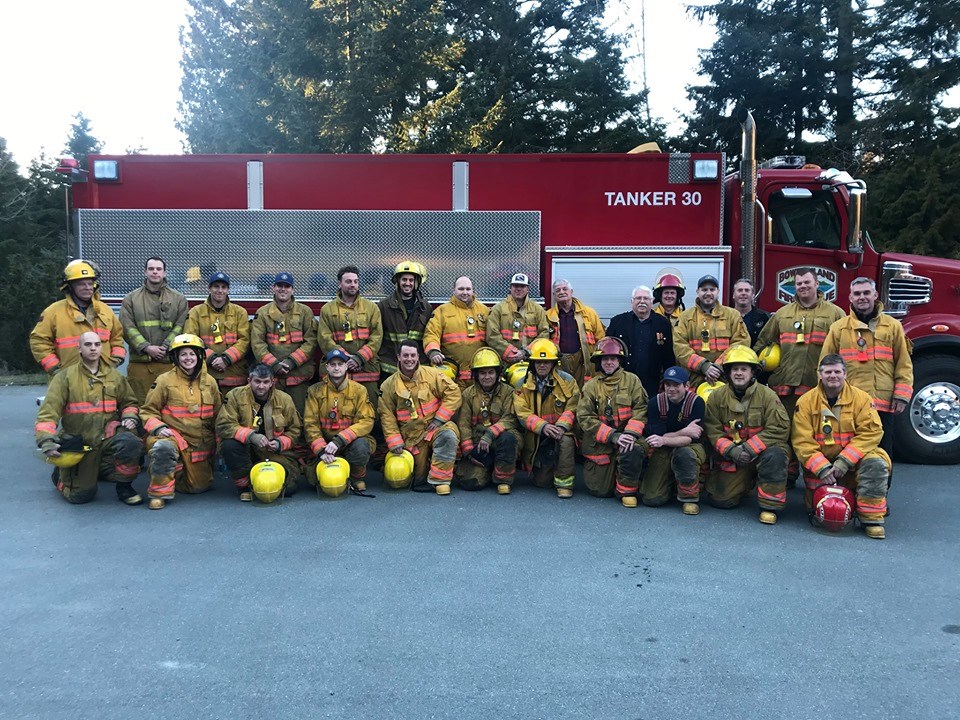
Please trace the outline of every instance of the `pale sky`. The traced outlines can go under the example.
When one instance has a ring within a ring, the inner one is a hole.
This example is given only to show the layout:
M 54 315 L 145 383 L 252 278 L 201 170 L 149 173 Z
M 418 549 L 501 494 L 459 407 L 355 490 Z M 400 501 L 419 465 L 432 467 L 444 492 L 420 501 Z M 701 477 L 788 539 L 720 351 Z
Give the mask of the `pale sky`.
M 0 134 L 22 168 L 42 152 L 55 158 L 64 146 L 73 116 L 81 110 L 91 121 L 93 134 L 105 143 L 105 152 L 118 153 L 141 146 L 150 153 L 180 153 L 183 137 L 175 127 L 180 79 L 178 32 L 185 21 L 186 0 L 36 0 L 32 2 L 8 0 L 0 5 L 0 25 L 5 29 L 0 48 Z M 647 75 L 652 113 L 669 122 L 688 109 L 684 86 L 694 81 L 698 50 L 712 43 L 713 31 L 688 18 L 683 8 L 692 0 L 646 0 Z M 607 16 L 616 21 L 615 30 L 625 32 L 633 24 L 627 55 L 640 56 L 640 0 L 611 0 Z M 640 62 L 630 64 L 630 76 L 638 88 L 641 82 Z

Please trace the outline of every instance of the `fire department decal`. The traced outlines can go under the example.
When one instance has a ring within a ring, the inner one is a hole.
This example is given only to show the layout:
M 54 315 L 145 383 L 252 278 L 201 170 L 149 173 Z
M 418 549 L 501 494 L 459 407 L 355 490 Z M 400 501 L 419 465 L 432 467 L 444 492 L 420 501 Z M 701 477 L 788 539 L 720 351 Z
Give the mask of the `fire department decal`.
M 776 284 L 777 290 L 777 300 L 783 304 L 791 303 L 795 294 L 794 279 L 797 271 L 807 266 L 795 266 L 781 270 L 777 274 Z M 827 300 L 832 301 L 836 300 L 837 272 L 827 268 L 811 266 L 816 273 L 819 290 Z

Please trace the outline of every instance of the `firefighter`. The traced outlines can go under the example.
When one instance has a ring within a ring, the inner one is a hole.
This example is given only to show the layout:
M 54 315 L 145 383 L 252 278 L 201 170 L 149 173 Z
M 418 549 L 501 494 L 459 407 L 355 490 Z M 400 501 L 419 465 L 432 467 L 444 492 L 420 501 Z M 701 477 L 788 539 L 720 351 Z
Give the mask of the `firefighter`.
M 789 453 L 790 421 L 776 393 L 755 380 L 761 366 L 756 353 L 748 347 L 738 346 L 730 349 L 724 364 L 726 383 L 712 393 L 707 401 L 705 426 L 707 437 L 719 456 L 719 465 L 707 479 L 706 490 L 708 502 L 714 507 L 735 508 L 756 484 L 758 503 L 760 507 L 759 522 L 766 524 L 775 524 L 786 503 L 787 466 Z
M 673 326 L 667 318 L 652 312 L 653 296 L 649 287 L 641 285 L 634 288 L 631 295 L 632 310 L 613 317 L 607 331 L 608 335 L 618 337 L 626 344 L 628 355 L 623 368 L 639 377 L 649 397 L 658 393 L 662 372 L 675 363 L 673 344 Z
M 173 366 L 168 357 L 173 339 L 183 332 L 188 313 L 188 304 L 185 295 L 168 287 L 165 260 L 155 256 L 146 259 L 143 285 L 125 296 L 121 302 L 120 318 L 125 338 L 129 347 L 128 379 L 142 406 L 151 387 L 160 375 L 171 370 Z
M 907 408 L 913 393 L 913 367 L 910 355 L 911 349 L 900 321 L 883 312 L 874 281 L 866 277 L 858 277 L 850 284 L 850 298 L 851 306 L 849 315 L 831 325 L 821 352 L 821 358 L 829 354 L 839 353 L 846 362 L 848 382 L 873 397 L 873 406 L 878 412 L 884 430 L 880 446 L 889 456 L 893 456 L 894 435 L 893 418 Z
M 529 277 L 524 273 L 517 273 L 512 276 L 509 296 L 493 307 L 489 314 L 486 331 L 487 345 L 497 351 L 506 366 L 525 360 L 527 346 L 539 338 L 547 338 L 549 334 L 549 325 L 545 312 L 541 306 L 529 299 Z
M 457 479 L 460 486 L 468 490 L 482 489 L 491 482 L 491 473 L 500 495 L 510 494 L 515 477 L 518 454 L 522 438 L 514 411 L 513 388 L 501 381 L 502 364 L 496 352 L 489 348 L 481 348 L 475 354 L 470 365 L 473 383 L 463 391 L 462 402 L 457 418 L 461 442 L 460 447 L 462 458 L 458 466 Z
M 300 468 L 293 449 L 301 434 L 301 418 L 290 395 L 276 387 L 276 379 L 271 368 L 263 363 L 256 363 L 249 371 L 247 385 L 230 390 L 216 418 L 216 433 L 221 442 L 220 451 L 228 471 L 239 493 L 239 499 L 244 502 L 252 502 L 251 469 L 256 463 L 267 461 L 278 463 L 285 471 L 283 493 L 289 497 L 296 491 Z
M 230 278 L 224 272 L 215 272 L 208 282 L 209 294 L 205 302 L 192 308 L 189 312 L 185 327 L 185 333 L 198 335 L 206 345 L 206 362 L 209 373 L 217 382 L 224 400 L 228 391 L 247 384 L 247 367 L 246 354 L 250 344 L 250 323 L 247 311 L 229 300 Z
M 313 378 L 316 368 L 313 356 L 317 346 L 317 329 L 313 312 L 307 305 L 297 302 L 294 297 L 294 278 L 289 272 L 282 272 L 276 275 L 272 288 L 273 301 L 259 308 L 252 323 L 251 341 L 254 357 L 271 368 L 279 386 L 292 398 L 297 410 L 302 415 L 309 384 Z
M 733 285 L 733 307 L 740 313 L 749 334 L 751 346 L 756 343 L 760 333 L 771 316 L 771 314 L 759 308 L 755 303 L 755 292 L 753 282 L 746 278 L 741 278 Z
M 669 320 L 675 328 L 678 324 L 681 314 L 686 308 L 682 301 L 685 294 L 685 287 L 679 276 L 670 272 L 662 272 L 656 280 L 652 294 L 653 299 L 656 303 L 653 312 Z
M 399 370 L 383 382 L 378 412 L 388 450 L 399 456 L 405 449 L 413 454 L 415 462 L 413 484 L 422 484 L 424 480 L 434 488 L 437 495 L 450 495 L 459 438 L 459 431 L 453 419 L 461 403 L 461 392 L 455 382 L 442 373 L 430 367 L 420 365 L 419 343 L 406 339 L 400 343 L 397 358 Z
M 590 364 L 597 342 L 605 336 L 605 329 L 596 311 L 574 296 L 572 286 L 567 279 L 557 279 L 552 284 L 554 305 L 545 312 L 550 328 L 550 338 L 558 347 L 561 354 L 560 368 L 572 375 L 581 389 L 591 375 Z
M 139 413 L 136 398 L 126 378 L 109 363 L 102 360 L 102 340 L 97 332 L 88 331 L 80 334 L 77 344 L 79 361 L 57 373 L 50 383 L 38 414 L 35 430 L 38 447 L 52 464 L 58 465 L 53 474 L 53 479 L 58 491 L 69 503 L 80 504 L 94 500 L 99 479 L 115 482 L 117 498 L 128 505 L 139 505 L 144 501 L 131 484 L 140 472 L 139 460 L 144 446 L 139 437 Z M 79 446 L 77 455 L 67 456 L 71 437 Z
M 462 391 L 473 384 L 471 362 L 478 350 L 486 345 L 486 331 L 489 309 L 476 299 L 472 280 L 464 275 L 455 281 L 453 294 L 448 302 L 436 308 L 427 325 L 423 338 L 426 355 L 434 366 L 439 366 L 449 361 L 455 362 L 459 370 L 458 383 Z
M 677 498 L 682 504 L 682 512 L 687 515 L 699 515 L 700 468 L 707 461 L 703 434 L 704 402 L 689 386 L 689 372 L 678 366 L 672 366 L 664 372 L 662 392 L 650 399 L 647 410 L 647 423 L 644 430 L 645 442 L 648 448 L 648 459 L 640 487 L 640 494 L 644 505 L 652 507 L 662 506 L 667 502 L 675 485 Z
M 148 491 L 150 509 L 162 509 L 167 501 L 173 499 L 175 491 L 191 494 L 206 492 L 212 486 L 213 462 L 216 451 L 215 422 L 221 406 L 221 396 L 216 382 L 206 371 L 203 360 L 206 350 L 201 339 L 195 335 L 181 334 L 172 340 L 169 354 L 173 369 L 157 378 L 141 411 L 145 429 L 149 434 L 147 445 L 149 460 L 150 484 Z
M 383 338 L 379 353 L 380 376 L 381 380 L 397 371 L 396 360 L 397 349 L 400 342 L 408 339 L 416 341 L 421 347 L 421 358 L 423 359 L 422 347 L 424 332 L 433 311 L 430 303 L 425 300 L 422 294 L 422 288 L 426 278 L 426 269 L 419 263 L 407 260 L 396 265 L 392 279 L 396 290 L 378 303 L 383 331 Z
M 311 387 L 307 398 L 304 419 L 304 433 L 306 441 L 316 458 L 312 472 L 307 473 L 308 482 L 316 482 L 316 465 L 321 462 L 329 464 L 339 457 L 344 458 L 349 464 L 349 479 L 354 491 L 365 492 L 367 465 L 377 445 L 371 435 L 376 415 L 365 388 L 358 383 L 349 379 L 347 367 L 351 357 L 338 347 L 327 352 L 325 359 L 326 375 L 321 381 Z
M 106 360 L 115 366 L 121 365 L 127 355 L 123 343 L 123 329 L 114 312 L 97 297 L 100 273 L 92 263 L 84 260 L 74 260 L 67 264 L 61 277 L 60 290 L 64 295 L 63 299 L 53 303 L 45 309 L 30 335 L 30 348 L 34 358 L 46 372 L 52 374 L 78 363 L 80 359 L 79 336 L 86 331 L 94 331 L 109 348 Z
M 624 507 L 637 507 L 640 478 L 646 453 L 646 445 L 641 441 L 647 417 L 648 396 L 639 378 L 622 367 L 628 356 L 626 345 L 617 337 L 607 337 L 598 342 L 591 359 L 597 369 L 597 374 L 584 386 L 577 408 L 577 420 L 583 433 L 582 452 L 585 459 L 584 480 L 589 493 L 597 497 L 619 496 Z
M 378 385 L 380 374 L 378 355 L 383 339 L 383 334 L 380 310 L 374 303 L 360 296 L 359 285 L 359 269 L 354 266 L 345 266 L 338 271 L 339 289 L 334 300 L 325 304 L 320 312 L 318 334 L 321 351 L 325 354 L 334 349 L 339 349 L 350 357 L 347 365 L 348 377 L 364 386 L 372 405 L 376 410 L 378 399 Z
M 886 513 L 889 472 L 892 466 L 889 456 L 879 445 L 883 432 L 881 422 L 869 395 L 846 381 L 846 363 L 839 354 L 823 356 L 819 364 L 819 384 L 799 398 L 794 416 L 791 439 L 793 448 L 803 468 L 806 486 L 805 499 L 807 510 L 811 513 L 814 490 L 821 485 L 841 485 L 852 490 L 856 495 L 857 515 L 868 537 L 878 539 L 885 538 L 884 517 Z
M 749 335 L 740 314 L 734 309 L 723 305 L 717 300 L 719 284 L 715 276 L 705 275 L 698 280 L 697 299 L 693 307 L 683 311 L 674 332 L 674 350 L 677 363 L 687 368 L 691 378 L 691 387 L 695 388 L 705 380 L 712 382 L 719 380 L 723 373 L 722 364 L 727 351 L 736 345 L 749 346 Z
M 541 487 L 555 486 L 559 498 L 569 498 L 573 496 L 574 477 L 575 443 L 573 434 L 580 391 L 573 377 L 559 368 L 559 350 L 550 340 L 539 338 L 530 344 L 529 349 L 531 366 L 521 386 L 515 390 L 514 407 L 519 424 L 525 428 L 522 458 L 525 468 L 531 471 L 534 485 Z

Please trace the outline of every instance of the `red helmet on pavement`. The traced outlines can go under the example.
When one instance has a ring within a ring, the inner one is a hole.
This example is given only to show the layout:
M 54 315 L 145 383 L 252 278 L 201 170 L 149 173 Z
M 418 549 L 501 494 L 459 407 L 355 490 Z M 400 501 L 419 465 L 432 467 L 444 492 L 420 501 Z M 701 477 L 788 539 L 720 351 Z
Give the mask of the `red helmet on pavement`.
M 838 532 L 849 526 L 852 522 L 855 514 L 856 502 L 853 494 L 848 488 L 838 485 L 822 485 L 815 490 L 813 497 L 813 513 L 812 518 L 813 524 L 833 532 Z

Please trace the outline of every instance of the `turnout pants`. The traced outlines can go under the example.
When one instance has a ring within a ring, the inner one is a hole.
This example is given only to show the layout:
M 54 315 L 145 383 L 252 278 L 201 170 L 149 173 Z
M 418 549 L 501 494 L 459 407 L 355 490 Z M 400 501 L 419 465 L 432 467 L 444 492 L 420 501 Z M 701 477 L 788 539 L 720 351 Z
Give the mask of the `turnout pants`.
M 280 464 L 285 469 L 284 494 L 289 497 L 296 491 L 300 472 L 300 468 L 296 455 L 293 451 L 279 452 L 267 451 L 231 438 L 223 441 L 221 445 L 221 453 L 235 486 L 239 492 L 250 491 L 250 472 L 253 465 L 266 460 Z
M 132 483 L 140 471 L 139 461 L 143 446 L 138 436 L 131 432 L 120 431 L 86 454 L 78 465 L 68 468 L 56 468 L 54 475 L 56 488 L 65 500 L 73 504 L 83 504 L 91 501 L 96 497 L 99 480 L 117 483 L 119 492 L 119 485 Z
M 157 378 L 174 367 L 170 362 L 129 362 L 127 366 L 127 378 L 132 390 L 137 397 L 139 404 L 142 406 L 150 389 Z
M 652 507 L 660 506 L 666 503 L 675 489 L 677 500 L 681 502 L 698 503 L 700 493 L 700 469 L 707 459 L 705 446 L 699 442 L 685 446 L 673 448 L 665 447 L 652 449 L 639 488 L 639 492 L 644 505 Z
M 147 438 L 150 476 L 148 494 L 150 498 L 172 499 L 176 491 L 189 494 L 195 494 L 208 491 L 212 487 L 213 471 L 212 462 L 215 454 L 212 450 L 192 451 L 188 448 L 182 451 L 178 447 L 175 439 L 152 436 Z
M 646 452 L 646 444 L 640 439 L 629 453 L 620 453 L 617 447 L 611 444 L 596 445 L 596 455 L 591 449 L 591 457 L 597 459 L 586 459 L 584 463 L 584 482 L 589 493 L 596 497 L 610 497 L 614 494 L 618 497 L 638 495 Z
M 512 485 L 515 479 L 517 461 L 520 442 L 519 434 L 513 431 L 508 430 L 496 437 L 491 445 L 491 450 L 494 460 L 492 469 L 478 465 L 466 458 L 460 460 L 457 471 L 457 481 L 459 486 L 467 490 L 480 490 L 492 482 L 498 484 Z
M 358 438 L 338 452 L 337 457 L 342 457 L 347 461 L 350 467 L 350 481 L 360 481 L 366 479 L 367 467 L 371 456 L 376 448 L 376 443 L 372 437 L 366 436 Z M 308 483 L 312 486 L 318 485 L 316 471 L 320 461 L 320 456 L 316 456 L 310 461 L 306 474 Z
M 788 453 L 779 447 L 768 447 L 748 465 L 738 466 L 728 461 L 722 460 L 717 468 L 708 477 L 706 488 L 708 502 L 715 507 L 727 509 L 738 506 L 742 500 L 756 485 L 758 504 L 762 509 L 777 512 L 782 510 L 786 503 L 786 490 Z
M 863 525 L 883 525 L 887 507 L 889 467 L 886 458 L 873 450 L 866 454 L 856 467 L 841 478 L 837 483 L 850 489 L 856 496 L 858 517 Z M 804 478 L 806 483 L 805 500 L 807 511 L 812 512 L 812 500 L 815 489 L 823 483 L 816 477 L 805 472 Z
M 557 447 L 555 451 L 545 452 L 544 442 L 547 438 L 541 438 L 539 448 L 534 457 L 533 467 L 531 472 L 533 485 L 543 488 L 553 486 L 557 488 L 565 488 L 572 489 L 574 485 L 575 459 L 575 444 L 572 433 L 567 433 L 558 441 L 554 441 Z

